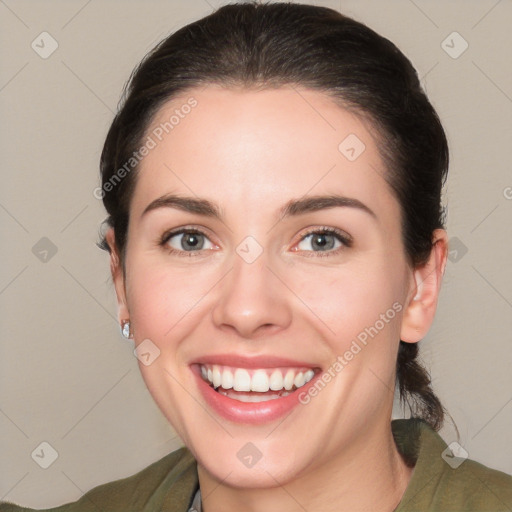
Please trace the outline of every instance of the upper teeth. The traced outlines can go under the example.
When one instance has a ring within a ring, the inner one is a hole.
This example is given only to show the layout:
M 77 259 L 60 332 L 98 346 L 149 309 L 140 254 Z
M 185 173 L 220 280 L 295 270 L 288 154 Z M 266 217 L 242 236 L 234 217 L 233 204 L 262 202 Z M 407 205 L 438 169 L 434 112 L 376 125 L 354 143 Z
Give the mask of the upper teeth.
M 233 389 L 236 391 L 247 391 L 266 392 L 270 390 L 279 391 L 283 389 L 290 390 L 295 386 L 297 388 L 301 387 L 312 379 L 315 373 L 314 370 L 305 368 L 277 368 L 249 370 L 247 369 L 205 364 L 200 366 L 203 379 L 211 383 L 215 389 L 221 386 L 225 389 Z

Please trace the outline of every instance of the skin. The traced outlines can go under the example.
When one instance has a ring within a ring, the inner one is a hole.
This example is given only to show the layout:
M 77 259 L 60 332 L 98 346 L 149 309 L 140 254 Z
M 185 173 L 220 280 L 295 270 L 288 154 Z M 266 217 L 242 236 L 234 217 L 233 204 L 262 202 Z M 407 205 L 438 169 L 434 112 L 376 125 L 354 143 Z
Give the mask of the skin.
M 119 306 L 119 319 L 130 319 L 136 346 L 148 338 L 161 352 L 149 367 L 139 362 L 141 373 L 157 404 L 196 458 L 205 512 L 245 510 L 391 511 L 398 505 L 413 471 L 404 464 L 393 441 L 390 424 L 399 339 L 413 343 L 424 337 L 433 320 L 447 255 L 447 236 L 444 230 L 434 231 L 431 258 L 423 268 L 411 268 L 407 261 L 400 232 L 400 206 L 383 176 L 386 172 L 370 127 L 319 91 L 288 87 L 272 90 L 223 89 L 214 85 L 190 90 L 168 102 L 157 114 L 148 133 L 193 96 L 199 103 L 143 160 L 131 204 L 124 277 L 112 230 L 106 236 L 112 250 L 111 265 Z M 326 370 L 363 330 L 373 324 L 397 302 L 402 308 L 313 400 L 297 407 L 286 418 L 258 426 L 236 424 L 215 414 L 203 400 L 189 366 L 192 360 L 211 354 L 273 355 L 307 361 Z M 278 210 L 290 199 L 335 193 L 359 200 L 374 212 L 375 217 L 358 208 L 336 207 L 279 220 Z M 172 208 L 159 208 L 140 217 L 147 205 L 166 193 L 196 196 L 216 202 L 223 215 L 222 221 Z M 163 246 L 158 244 L 165 231 L 186 226 L 204 230 L 204 249 L 188 257 L 169 253 L 170 244 L 183 251 L 180 234 Z M 323 250 L 312 243 L 306 228 L 334 227 L 352 236 L 353 246 Z M 337 147 L 350 134 L 355 134 L 367 147 L 355 161 L 349 161 Z M 264 250 L 253 263 L 246 263 L 235 250 L 249 234 Z M 249 441 L 263 454 L 259 462 L 250 469 L 240 462 L 236 453 Z

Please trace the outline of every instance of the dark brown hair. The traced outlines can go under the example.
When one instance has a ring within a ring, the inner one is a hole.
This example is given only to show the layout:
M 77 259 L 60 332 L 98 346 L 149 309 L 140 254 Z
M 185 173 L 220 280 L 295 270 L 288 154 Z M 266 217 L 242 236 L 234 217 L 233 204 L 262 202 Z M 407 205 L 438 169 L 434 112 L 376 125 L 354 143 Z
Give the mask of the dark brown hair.
M 194 87 L 215 84 L 226 87 L 267 88 L 298 85 L 326 93 L 341 105 L 369 120 L 378 134 L 379 149 L 387 170 L 385 177 L 401 206 L 401 229 L 406 256 L 412 267 L 425 265 L 431 251 L 433 230 L 444 227 L 444 210 L 441 204 L 441 192 L 447 173 L 449 156 L 445 133 L 435 111 L 423 91 L 414 67 L 395 45 L 366 26 L 329 8 L 301 4 L 245 2 L 223 6 L 211 14 L 182 28 L 158 44 L 135 69 L 125 88 L 120 108 L 110 127 L 101 156 L 102 199 L 108 214 L 107 225 L 114 228 L 116 245 L 124 268 L 130 202 L 136 181 L 137 167 L 127 168 L 126 163 L 140 147 L 155 113 L 170 99 Z M 400 341 L 397 363 L 397 386 L 403 403 L 408 405 L 413 416 L 424 419 L 437 431 L 442 425 L 445 410 L 432 390 L 429 375 L 417 360 L 418 345 Z M 102 237 L 99 247 L 109 250 L 106 240 Z M 118 172 L 124 165 L 125 173 Z

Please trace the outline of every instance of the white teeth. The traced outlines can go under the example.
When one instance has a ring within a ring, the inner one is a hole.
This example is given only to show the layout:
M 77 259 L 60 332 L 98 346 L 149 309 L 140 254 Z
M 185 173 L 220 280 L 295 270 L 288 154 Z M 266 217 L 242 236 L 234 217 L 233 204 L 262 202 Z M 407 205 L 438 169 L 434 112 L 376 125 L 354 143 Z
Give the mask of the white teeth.
M 288 370 L 284 379 L 284 388 L 287 390 L 291 390 L 294 384 L 294 380 L 295 372 L 292 370 Z
M 233 389 L 237 391 L 251 391 L 251 378 L 247 370 L 243 369 L 237 369 L 234 374 Z
M 281 394 L 265 395 L 261 395 L 253 394 L 255 395 L 238 394 L 228 390 L 219 389 L 219 393 L 230 398 L 243 402 L 261 402 L 276 399 L 287 396 L 291 393 L 285 392 Z
M 301 372 L 299 372 L 295 377 L 294 381 L 294 385 L 298 388 L 304 385 L 305 383 L 304 378 L 304 374 Z
M 284 390 L 289 391 L 303 386 L 307 383 L 314 377 L 315 373 L 314 369 L 295 369 L 291 368 L 287 369 L 283 368 L 250 370 L 242 368 L 231 368 L 215 364 L 216 365 L 200 365 L 200 371 L 203 379 L 213 385 L 214 388 L 219 390 L 227 390 L 232 389 L 238 392 L 254 392 L 267 393 L 268 399 L 275 398 L 269 391 L 280 391 Z M 251 401 L 250 397 L 242 401 Z
M 276 391 L 281 390 L 283 387 L 283 378 L 282 374 L 280 370 L 274 370 L 270 377 L 269 388 Z
M 305 383 L 309 382 L 314 376 L 314 371 L 312 370 L 308 370 L 304 375 Z
M 218 366 L 216 365 L 214 365 L 212 370 L 213 384 L 215 388 L 219 387 L 221 385 L 221 381 L 222 379 L 220 370 Z
M 227 389 L 231 389 L 233 386 L 234 379 L 233 374 L 229 369 L 225 369 L 222 374 L 222 383 L 221 381 L 222 388 Z
M 257 370 L 252 377 L 251 386 L 251 391 L 263 392 L 267 392 L 269 389 L 269 378 L 264 370 Z

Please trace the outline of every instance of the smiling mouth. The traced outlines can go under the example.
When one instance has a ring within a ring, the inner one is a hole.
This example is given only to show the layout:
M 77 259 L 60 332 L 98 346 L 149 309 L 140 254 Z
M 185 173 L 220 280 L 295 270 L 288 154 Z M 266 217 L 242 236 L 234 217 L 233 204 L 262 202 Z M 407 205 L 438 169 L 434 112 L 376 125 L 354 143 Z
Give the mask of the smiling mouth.
M 319 368 L 293 367 L 251 369 L 211 364 L 199 364 L 200 373 L 203 380 L 211 386 L 216 392 L 233 399 L 243 402 L 260 402 L 272 400 L 284 397 L 293 393 L 309 382 L 320 370 Z

